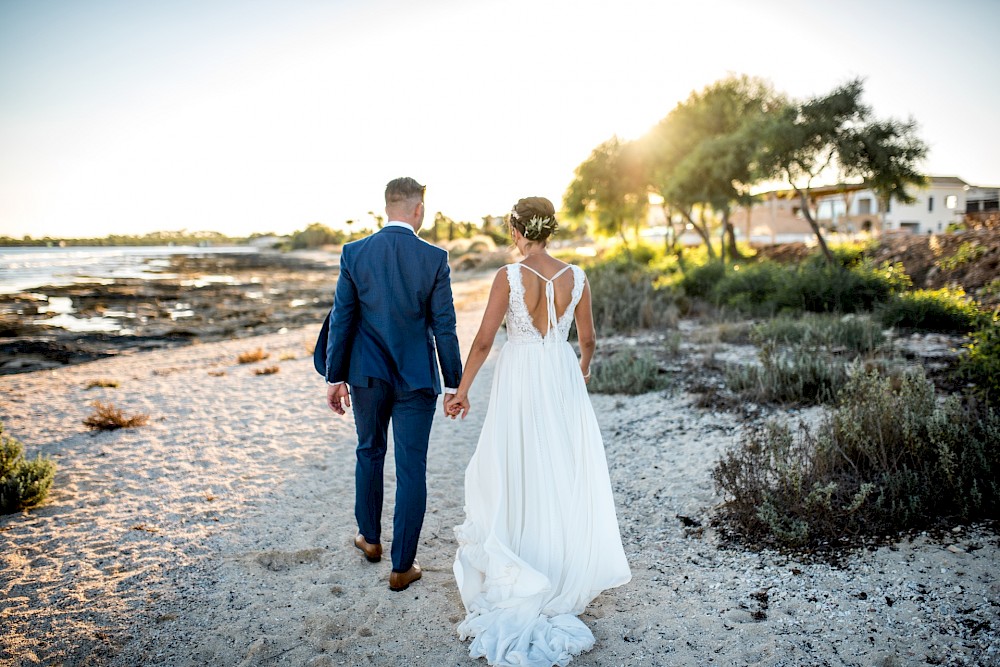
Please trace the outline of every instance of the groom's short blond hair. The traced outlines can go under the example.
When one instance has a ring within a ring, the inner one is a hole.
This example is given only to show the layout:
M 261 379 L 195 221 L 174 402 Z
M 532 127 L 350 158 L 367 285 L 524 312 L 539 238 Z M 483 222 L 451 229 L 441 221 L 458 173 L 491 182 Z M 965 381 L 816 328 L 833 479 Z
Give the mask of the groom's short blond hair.
M 386 205 L 400 202 L 406 200 L 418 199 L 422 201 L 424 196 L 425 186 L 420 184 L 414 179 L 410 177 L 402 177 L 391 180 L 386 186 L 385 193 L 385 199 Z

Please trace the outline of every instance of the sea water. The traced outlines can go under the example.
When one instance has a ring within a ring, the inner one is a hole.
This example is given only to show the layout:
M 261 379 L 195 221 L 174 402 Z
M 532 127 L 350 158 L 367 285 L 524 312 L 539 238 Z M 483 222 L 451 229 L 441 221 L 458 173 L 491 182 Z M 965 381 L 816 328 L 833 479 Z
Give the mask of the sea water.
M 60 286 L 82 283 L 110 284 L 118 280 L 131 278 L 154 279 L 176 278 L 177 276 L 168 272 L 169 257 L 176 254 L 253 253 L 258 252 L 257 248 L 244 246 L 205 247 L 185 246 L 129 246 L 81 247 L 0 247 L 0 295 L 27 291 L 44 286 Z

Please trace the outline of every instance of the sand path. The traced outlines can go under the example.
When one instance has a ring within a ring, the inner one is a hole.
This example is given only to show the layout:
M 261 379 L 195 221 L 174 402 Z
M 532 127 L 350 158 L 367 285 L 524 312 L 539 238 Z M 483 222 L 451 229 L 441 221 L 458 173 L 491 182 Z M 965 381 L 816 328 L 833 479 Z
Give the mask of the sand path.
M 279 334 L 108 359 L 71 368 L 0 378 L 0 419 L 33 452 L 54 456 L 60 467 L 50 502 L 37 510 L 0 519 L 0 665 L 309 665 L 472 665 L 454 630 L 463 613 L 450 568 L 455 548 L 452 527 L 462 521 L 463 470 L 475 446 L 487 399 L 493 362 L 487 364 L 471 395 L 475 411 L 464 423 L 436 418 L 429 451 L 428 510 L 418 554 L 424 579 L 401 594 L 388 591 L 389 561 L 369 565 L 353 547 L 353 421 L 330 414 L 323 401 L 324 387 L 307 354 L 316 327 Z M 717 499 L 710 477 L 711 466 L 739 434 L 736 416 L 693 409 L 689 395 L 670 393 L 633 398 L 594 396 L 605 439 L 624 540 L 635 578 L 630 584 L 600 596 L 582 618 L 594 631 L 598 645 L 573 665 L 852 665 L 969 664 L 999 656 L 996 567 L 1000 553 L 994 537 L 961 526 L 947 545 L 923 539 L 853 556 L 847 569 L 799 562 L 774 554 L 722 549 L 711 528 L 684 528 L 677 514 L 704 522 Z M 153 417 L 145 428 L 90 434 L 80 425 L 95 397 Z M 460 341 L 472 342 L 490 278 L 481 276 L 456 283 Z M 272 357 L 249 367 L 235 364 L 236 354 L 259 345 Z M 391 537 L 392 455 L 390 450 L 384 534 Z M 83 389 L 87 381 L 102 376 L 122 381 L 119 389 Z M 278 364 L 278 374 L 254 376 L 250 369 Z

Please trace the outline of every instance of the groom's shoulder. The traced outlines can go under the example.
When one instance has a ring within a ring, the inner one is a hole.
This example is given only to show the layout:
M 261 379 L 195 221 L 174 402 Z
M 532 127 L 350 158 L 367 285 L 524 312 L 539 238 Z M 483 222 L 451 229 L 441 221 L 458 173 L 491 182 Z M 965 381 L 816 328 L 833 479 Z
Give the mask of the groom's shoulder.
M 363 247 L 372 239 L 372 236 L 368 236 L 357 240 L 346 243 L 342 246 L 341 251 L 343 253 L 348 253 L 353 252 Z
M 343 254 L 353 254 L 363 249 L 365 245 L 372 244 L 372 248 L 387 245 L 395 248 L 397 252 L 406 252 L 426 259 L 431 258 L 437 261 L 447 261 L 448 253 L 445 249 L 426 241 L 415 234 L 405 233 L 396 233 L 390 234 L 379 232 L 344 245 L 342 250 Z
M 427 241 L 414 234 L 409 240 L 417 250 L 417 251 L 439 259 L 447 259 L 449 253 L 443 248 Z

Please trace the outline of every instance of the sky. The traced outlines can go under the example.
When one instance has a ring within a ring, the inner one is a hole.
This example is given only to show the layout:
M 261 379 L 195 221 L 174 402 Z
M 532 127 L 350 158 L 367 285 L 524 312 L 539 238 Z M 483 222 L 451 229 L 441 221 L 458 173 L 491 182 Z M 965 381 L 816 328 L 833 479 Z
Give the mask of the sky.
M 638 138 L 691 93 L 729 74 L 759 75 L 790 96 L 819 95 L 857 76 L 865 78 L 865 99 L 880 117 L 915 118 L 930 150 L 925 173 L 958 176 L 975 185 L 1000 186 L 1000 136 L 995 119 L 1000 108 L 1000 3 L 990 0 L 801 2 L 789 0 L 603 0 L 423 0 L 419 3 L 393 0 L 0 0 L 0 235 L 74 237 L 167 230 L 213 230 L 234 235 L 271 231 L 285 234 L 317 221 L 338 228 L 349 218 L 370 225 L 369 211 L 381 213 L 385 182 L 406 174 L 427 185 L 426 208 L 462 221 L 504 214 L 520 196 L 542 195 L 559 204 L 576 166 L 609 137 Z

